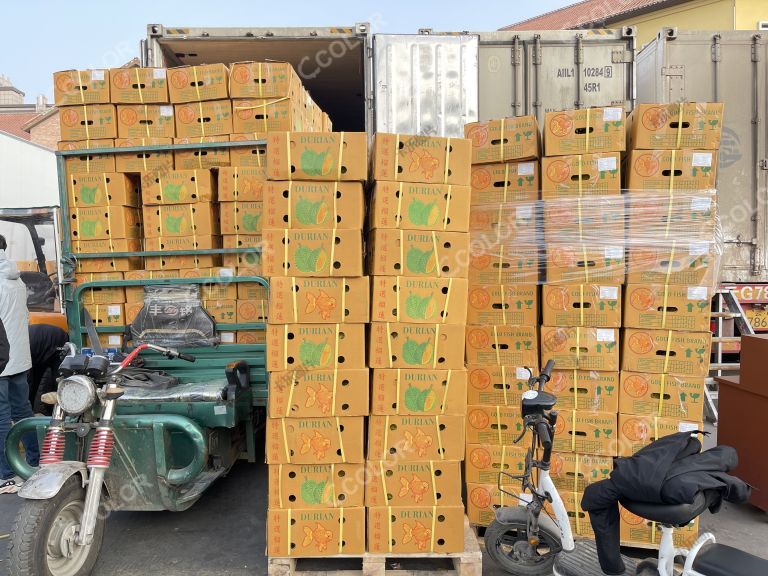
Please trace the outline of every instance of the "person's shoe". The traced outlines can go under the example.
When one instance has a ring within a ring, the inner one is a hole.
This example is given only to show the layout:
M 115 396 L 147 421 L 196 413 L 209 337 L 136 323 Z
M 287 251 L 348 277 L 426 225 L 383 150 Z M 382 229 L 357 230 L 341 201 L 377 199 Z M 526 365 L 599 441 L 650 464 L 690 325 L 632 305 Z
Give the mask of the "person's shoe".
M 0 494 L 13 494 L 17 493 L 23 484 L 23 481 L 17 476 L 10 479 L 0 481 Z

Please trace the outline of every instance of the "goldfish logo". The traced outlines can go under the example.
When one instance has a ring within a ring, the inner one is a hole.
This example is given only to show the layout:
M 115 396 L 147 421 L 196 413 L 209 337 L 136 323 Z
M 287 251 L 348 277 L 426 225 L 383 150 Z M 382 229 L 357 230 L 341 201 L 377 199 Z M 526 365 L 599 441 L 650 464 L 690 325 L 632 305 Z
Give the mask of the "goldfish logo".
M 318 552 L 324 552 L 333 538 L 333 532 L 316 521 L 314 529 L 307 526 L 303 528 L 304 536 L 302 544 L 303 547 L 308 547 L 314 543 L 315 547 Z
M 406 544 L 414 540 L 419 551 L 423 551 L 427 549 L 428 544 L 432 538 L 432 530 L 423 525 L 421 522 L 416 521 L 412 526 L 406 523 L 403 526 L 404 537 L 401 543 Z
M 325 459 L 326 453 L 331 446 L 331 441 L 319 432 L 320 431 L 315 430 L 312 436 L 302 433 L 301 439 L 302 443 L 300 450 L 300 454 L 304 455 L 312 451 L 315 457 L 321 460 Z
M 420 478 L 415 474 L 412 475 L 410 480 L 403 476 L 400 477 L 400 489 L 397 495 L 401 498 L 407 496 L 410 492 L 413 503 L 418 503 L 422 501 L 429 487 L 429 483 Z
M 425 434 L 421 428 L 417 428 L 416 435 L 406 429 L 405 434 L 405 449 L 409 452 L 415 451 L 419 457 L 424 457 L 427 453 L 428 449 L 432 447 L 434 442 L 433 438 L 429 435 Z
M 434 171 L 438 168 L 440 161 L 426 150 L 422 148 L 417 148 L 411 151 L 411 163 L 409 167 L 409 171 L 414 172 L 419 170 L 426 179 L 431 180 L 434 176 Z
M 325 320 L 330 320 L 332 313 L 336 308 L 336 299 L 327 294 L 324 290 L 320 290 L 316 295 L 308 291 L 306 295 L 307 303 L 305 310 L 305 314 L 310 314 L 316 311 L 319 311 L 321 317 Z
M 322 414 L 325 415 L 329 412 L 332 406 L 333 395 L 329 389 L 324 385 L 321 385 L 316 389 L 309 386 L 307 390 L 307 399 L 305 405 L 306 408 L 310 408 L 317 405 L 320 409 Z

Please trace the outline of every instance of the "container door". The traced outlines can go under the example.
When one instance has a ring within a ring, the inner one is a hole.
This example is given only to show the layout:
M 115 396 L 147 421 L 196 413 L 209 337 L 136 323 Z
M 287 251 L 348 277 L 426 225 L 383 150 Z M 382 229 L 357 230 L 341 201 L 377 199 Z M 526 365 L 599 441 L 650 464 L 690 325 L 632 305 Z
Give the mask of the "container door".
M 478 37 L 474 35 L 391 35 L 375 34 L 373 44 L 374 49 L 373 64 L 374 92 L 373 100 L 376 131 L 434 136 L 463 137 L 465 123 L 477 121 L 478 99 Z

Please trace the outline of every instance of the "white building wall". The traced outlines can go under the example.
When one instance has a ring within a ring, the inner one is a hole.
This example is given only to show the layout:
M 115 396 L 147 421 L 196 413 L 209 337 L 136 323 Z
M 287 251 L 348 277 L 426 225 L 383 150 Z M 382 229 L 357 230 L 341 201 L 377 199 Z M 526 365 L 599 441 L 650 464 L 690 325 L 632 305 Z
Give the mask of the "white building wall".
M 55 154 L 50 150 L 7 134 L 0 132 L 0 208 L 17 208 L 59 206 L 59 200 Z

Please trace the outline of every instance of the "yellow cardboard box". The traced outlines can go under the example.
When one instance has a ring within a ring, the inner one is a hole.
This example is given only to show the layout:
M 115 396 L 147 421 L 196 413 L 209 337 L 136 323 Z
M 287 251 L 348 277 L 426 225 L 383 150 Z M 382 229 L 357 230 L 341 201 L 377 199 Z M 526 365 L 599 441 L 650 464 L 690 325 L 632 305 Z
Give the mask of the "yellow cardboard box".
M 269 509 L 286 508 L 296 505 L 306 508 L 329 509 L 344 507 L 364 507 L 365 466 L 361 464 L 278 464 L 268 466 L 269 481 L 268 502 Z
M 260 201 L 235 201 L 231 202 L 219 202 L 221 232 L 228 235 L 239 234 L 247 234 L 252 235 L 261 233 L 263 218 L 263 203 Z
M 139 187 L 137 182 L 124 174 L 114 172 L 92 173 L 70 174 L 67 187 L 70 205 L 74 208 L 81 208 L 97 206 L 122 206 L 137 207 L 139 203 Z
M 589 514 L 581 508 L 581 501 L 583 494 L 579 492 L 567 491 L 560 491 L 560 495 L 564 503 L 573 535 L 578 537 L 594 539 L 595 535 L 590 521 Z M 554 515 L 553 509 L 550 503 L 546 501 L 545 508 L 549 514 Z
M 470 185 L 470 179 L 472 142 L 467 139 L 378 133 L 374 135 L 372 178 L 377 181 L 381 180 L 462 185 Z
M 469 383 L 467 393 L 467 403 L 475 405 L 504 406 L 519 407 L 522 400 L 522 393 L 528 389 L 527 382 L 531 375 L 526 368 L 520 366 L 468 365 Z
M 139 152 L 114 154 L 115 172 L 132 172 L 145 173 L 155 171 L 162 172 L 172 170 L 174 164 L 173 153 L 169 151 L 143 151 Z M 114 148 L 169 145 L 174 141 L 170 138 L 119 138 L 114 141 Z M 144 175 L 142 173 L 142 185 Z
M 543 324 L 550 326 L 565 326 L 620 327 L 622 318 L 621 297 L 621 286 L 613 284 L 545 284 L 542 288 L 542 308 Z
M 718 257 L 716 244 L 710 236 L 709 240 L 684 242 L 673 239 L 669 241 L 657 241 L 651 244 L 640 244 L 634 241 L 628 251 L 627 270 L 627 284 L 651 284 L 706 285 L 711 284 L 716 268 Z
M 176 270 L 184 268 L 210 267 L 220 265 L 221 259 L 218 255 L 165 255 L 156 257 L 145 257 L 145 268 L 150 271 L 171 270 Z M 194 245 L 195 241 L 201 239 L 192 237 L 183 237 L 179 238 L 171 238 L 163 239 L 164 244 L 167 239 L 169 245 L 174 244 L 178 240 L 183 241 L 185 246 Z M 205 242 L 210 244 L 209 239 L 214 240 L 210 237 L 202 237 Z M 151 240 L 156 241 L 160 239 L 147 239 L 147 243 Z
M 246 323 L 265 322 L 269 319 L 268 310 L 268 303 L 266 297 L 253 300 L 249 299 L 243 300 L 238 300 L 237 305 L 237 323 Z
M 98 327 L 109 327 L 122 326 L 126 324 L 125 317 L 125 307 L 123 303 L 107 303 L 103 304 L 95 303 L 90 303 L 86 301 L 82 305 L 89 313 L 92 318 L 94 325 Z
M 227 148 L 197 148 L 199 149 L 179 150 L 173 151 L 174 165 L 177 170 L 202 169 L 225 167 L 230 165 L 230 150 Z M 229 135 L 214 135 L 212 136 L 186 137 L 173 138 L 173 143 L 182 145 L 201 144 L 223 142 L 229 142 Z
M 365 202 L 362 182 L 334 182 L 270 181 L 264 185 L 264 198 L 266 210 L 266 228 L 334 228 L 362 230 L 365 214 Z
M 375 183 L 371 208 L 371 228 L 395 228 L 467 232 L 469 228 L 470 202 L 471 190 L 469 186 L 457 186 L 441 184 L 432 184 L 386 181 L 382 180 Z
M 233 132 L 238 133 L 285 131 L 301 131 L 309 128 L 304 121 L 304 108 L 298 98 L 283 97 L 279 98 L 232 99 L 233 113 Z
M 471 234 L 468 275 L 471 284 L 535 284 L 539 282 L 540 274 L 540 266 L 543 267 L 544 262 L 540 260 L 539 251 L 539 246 L 535 244 L 505 243 L 498 243 L 496 239 L 497 233 L 476 233 Z
M 538 286 L 534 284 L 513 284 L 509 285 L 495 284 L 472 284 L 469 288 L 469 295 L 466 319 L 467 324 L 488 325 L 537 325 L 539 320 L 538 313 Z
M 268 345 L 267 366 L 268 371 L 291 370 L 311 370 L 327 368 L 365 368 L 365 324 L 294 324 L 276 325 L 272 324 L 267 327 L 267 341 Z
M 467 277 L 467 272 L 469 249 L 469 234 L 454 232 L 384 229 L 371 230 L 368 246 L 370 275 L 382 276 Z
M 208 202 L 216 200 L 216 189 L 211 170 L 204 169 L 202 170 L 179 170 L 159 171 L 144 175 L 142 179 L 142 198 L 144 206 L 172 204 L 187 204 L 199 202 Z
M 274 418 L 295 418 L 341 416 L 367 416 L 369 412 L 369 371 L 365 368 L 360 369 L 316 370 L 296 370 L 272 372 L 269 377 L 269 417 Z
M 267 171 L 266 148 L 266 143 L 261 145 L 236 147 L 229 149 L 230 153 L 232 167 L 247 167 L 258 168 L 263 176 L 262 179 L 266 179 Z M 266 141 L 267 133 L 248 133 L 246 134 L 230 134 L 230 142 L 262 141 Z
M 246 331 L 240 330 L 235 332 L 237 344 L 266 344 L 266 331 L 262 330 Z
M 266 424 L 266 458 L 268 464 L 321 464 L 364 463 L 363 447 L 364 417 L 322 417 L 318 418 L 268 418 Z
M 464 552 L 464 507 L 459 505 L 455 506 L 442 505 L 437 507 L 429 506 L 420 507 L 406 506 L 391 507 L 385 506 L 367 508 L 368 514 L 367 529 L 368 551 L 374 554 L 400 554 L 433 552 L 440 554 Z
M 258 167 L 244 166 L 236 166 L 232 167 L 223 167 L 219 169 L 218 176 L 218 195 L 220 201 L 262 201 L 264 192 L 267 185 L 264 170 Z
M 144 230 L 146 238 L 165 238 L 175 236 L 207 235 L 218 234 L 219 228 L 218 214 L 214 205 L 210 201 L 185 204 L 174 204 L 154 206 L 145 206 L 143 210 Z
M 621 238 L 610 238 L 599 242 L 583 243 L 551 243 L 547 245 L 546 256 L 547 282 L 572 284 L 598 282 L 609 284 L 624 284 L 626 261 L 626 250 Z
M 140 238 L 143 231 L 139 209 L 123 206 L 96 206 L 92 207 L 70 207 L 70 235 L 73 240 L 104 240 L 124 238 Z
M 367 454 L 369 460 L 389 460 L 401 462 L 439 460 L 459 460 L 463 458 L 465 441 L 465 417 L 461 415 L 373 415 L 369 417 L 368 434 L 368 449 Z
M 117 138 L 117 120 L 115 106 L 110 104 L 87 104 L 89 105 L 69 106 L 62 107 L 59 111 L 60 127 L 60 140 L 65 141 L 75 141 L 109 139 Z
M 131 68 L 113 68 L 109 70 L 110 84 L 110 102 L 118 104 L 164 104 L 170 102 L 169 98 L 167 78 L 167 70 L 163 68 L 151 68 L 133 67 Z
M 693 432 L 697 430 L 703 430 L 703 422 L 694 420 L 685 420 L 647 415 L 618 414 L 619 434 L 618 455 L 625 457 L 631 456 L 645 446 L 662 437 L 681 432 Z
M 466 330 L 466 356 L 468 364 L 475 364 L 523 366 L 528 366 L 535 369 L 538 365 L 538 329 L 534 326 L 493 326 L 468 326 Z
M 544 388 L 557 396 L 557 407 L 564 410 L 571 409 L 610 412 L 618 412 L 620 394 L 619 373 L 615 371 L 577 370 L 556 370 L 552 371 L 552 378 Z
M 623 245 L 625 237 L 625 226 L 631 212 L 625 208 L 625 196 L 601 196 L 567 197 L 544 200 L 542 214 L 545 244 L 561 245 L 571 243 L 581 243 L 598 248 L 602 246 Z M 658 230 L 653 237 L 657 238 Z
M 171 138 L 175 137 L 174 107 L 169 104 L 123 104 L 117 106 L 117 115 L 118 121 L 117 128 L 119 138 Z
M 472 234 L 479 232 L 485 235 L 486 239 L 493 240 L 507 244 L 534 244 L 538 242 L 538 234 L 537 220 L 538 212 L 536 203 L 530 202 L 517 202 L 513 203 L 480 206 L 476 205 L 471 208 L 469 229 Z
M 67 142 L 62 141 L 58 143 L 57 149 L 63 151 L 78 150 L 82 151 L 79 155 L 68 156 L 64 159 L 67 174 L 97 172 L 116 172 L 115 155 L 111 154 L 93 154 L 88 152 L 89 149 L 114 148 L 115 144 L 114 139 L 99 139 L 94 140 Z
M 176 136 L 180 138 L 197 138 L 205 136 L 211 136 L 228 135 L 233 132 L 231 100 L 212 100 L 208 101 L 174 105 Z
M 435 414 L 465 414 L 467 403 L 467 373 L 465 369 L 449 370 L 400 369 L 374 369 L 372 373 L 371 390 L 371 413 L 380 415 Z
M 626 188 L 634 192 L 668 192 L 715 189 L 718 157 L 716 150 L 671 150 L 632 150 L 628 158 L 627 183 Z
M 275 277 L 270 281 L 269 302 L 269 317 L 271 322 L 280 324 L 287 323 L 367 323 L 370 317 L 369 302 L 369 277 L 349 278 L 321 278 Z
M 202 300 L 202 306 L 214 319 L 218 323 L 235 323 L 237 320 L 237 305 L 235 300 Z
M 505 478 L 502 486 L 503 492 L 499 487 L 498 482 L 484 484 L 472 483 L 467 483 L 467 502 L 466 507 L 468 520 L 471 524 L 479 526 L 489 526 L 495 519 L 495 513 L 498 508 L 508 506 L 518 506 L 522 504 L 518 497 L 529 498 L 531 494 L 525 495 L 519 486 L 520 482 Z
M 108 75 L 108 71 L 104 69 L 94 69 L 92 70 L 70 70 L 55 72 L 53 76 L 54 88 L 54 103 L 58 106 L 85 104 L 110 103 L 110 87 Z
M 168 69 L 167 74 L 168 80 L 170 101 L 175 104 L 179 103 L 223 99 L 229 98 L 229 69 L 223 64 L 208 64 L 195 66 L 184 66 Z
M 546 157 L 542 159 L 542 199 L 553 199 L 577 196 L 593 196 L 620 195 L 622 186 L 621 171 L 621 160 L 619 152 L 606 152 L 580 155 L 572 155 L 552 157 Z
M 468 444 L 497 445 L 497 446 L 512 445 L 519 436 L 523 430 L 523 421 L 519 406 L 496 406 L 468 405 L 467 410 L 466 440 Z
M 619 505 L 620 519 L 620 537 L 622 545 L 632 546 L 640 544 L 645 547 L 649 545 L 659 546 L 661 539 L 661 526 L 635 515 Z M 682 528 L 676 527 L 673 536 L 673 543 L 675 547 L 691 548 L 699 536 L 699 519 L 695 518 L 693 522 Z
M 472 141 L 472 164 L 479 164 L 496 163 L 517 160 L 535 159 L 539 157 L 540 153 L 539 128 L 535 116 L 530 115 L 464 124 L 464 137 Z
M 367 134 L 362 132 L 321 133 L 305 132 L 276 132 L 268 134 L 267 157 L 267 166 L 269 179 L 276 180 L 366 181 L 368 176 Z
M 622 371 L 619 398 L 619 412 L 626 414 L 633 414 L 652 415 L 696 421 L 702 421 L 703 415 L 705 377 L 691 377 L 662 374 L 647 374 Z
M 82 295 L 82 301 L 85 303 L 95 304 L 122 303 L 126 301 L 125 289 L 122 287 L 96 287 L 83 290 Z M 123 272 L 103 272 L 101 273 L 79 273 L 75 275 L 75 284 L 79 285 L 84 283 L 106 281 L 123 280 Z
M 414 323 L 429 323 L 440 322 L 446 324 L 465 324 L 467 316 L 467 300 L 468 288 L 466 278 L 430 278 L 395 276 L 372 276 L 371 281 L 371 308 L 373 322 L 393 322 L 404 321 Z
M 476 205 L 522 201 L 535 201 L 539 199 L 540 181 L 539 161 L 524 161 L 513 163 L 473 164 L 471 171 L 471 204 Z
M 141 269 L 125 272 L 124 274 L 125 280 L 163 279 L 168 278 L 176 278 L 181 276 L 179 270 L 149 270 Z M 126 303 L 143 302 L 144 298 L 144 286 L 126 286 Z
M 575 410 L 561 410 L 558 415 L 553 440 L 553 448 L 556 452 L 569 453 L 567 452 L 583 453 L 607 456 L 616 456 L 618 452 L 617 414 L 613 412 L 591 412 Z
M 627 328 L 624 332 L 621 369 L 626 371 L 673 374 L 700 377 L 707 376 L 709 371 L 709 359 L 712 336 L 710 332 L 687 332 L 667 330 L 652 330 Z
M 715 235 L 717 208 L 715 190 L 675 191 L 672 195 L 662 191 L 646 192 L 631 192 L 625 195 L 627 203 L 627 234 L 630 244 L 639 246 L 660 244 L 670 246 L 675 241 L 683 238 L 689 241 L 702 241 L 711 240 Z
M 268 229 L 263 231 L 263 244 L 262 263 L 264 276 L 280 276 L 327 277 L 331 276 L 352 277 L 363 275 L 363 246 L 361 232 L 356 230 L 306 230 Z
M 501 471 L 514 475 L 524 474 L 527 448 L 519 445 L 498 445 L 476 444 L 467 443 L 466 449 L 465 472 L 465 482 L 470 483 L 477 483 L 498 485 L 499 475 Z
M 367 507 L 388 506 L 398 507 L 421 506 L 462 505 L 461 493 L 462 489 L 461 472 L 461 461 L 391 462 L 378 460 L 366 462 L 365 493 L 365 502 Z
M 297 96 L 301 91 L 301 81 L 289 62 L 267 62 L 245 61 L 231 64 L 230 81 L 231 98 L 275 98 Z
M 270 557 L 325 557 L 335 554 L 363 555 L 366 550 L 365 537 L 366 507 L 344 507 L 326 509 L 268 508 L 267 531 L 268 535 L 267 552 Z
M 720 147 L 724 108 L 723 103 L 682 102 L 665 104 L 638 104 L 630 116 L 630 148 L 635 149 L 693 149 L 716 150 Z
M 581 109 L 547 112 L 545 117 L 544 134 L 544 142 L 545 156 L 558 156 L 599 152 L 620 152 L 626 150 L 626 142 L 625 111 L 623 107 L 607 107 L 605 108 L 585 108 Z
M 590 455 L 567 452 L 553 452 L 551 458 L 550 475 L 556 487 L 561 491 L 582 492 L 589 485 L 608 478 L 613 468 L 613 459 L 609 456 Z
M 584 370 L 619 371 L 619 330 L 615 328 L 573 327 L 557 327 L 541 326 L 541 360 L 543 365 L 551 359 L 555 361 L 555 366 L 562 370 L 575 369 Z
M 628 284 L 626 288 L 626 302 L 623 326 L 632 328 L 668 329 L 705 332 L 710 329 L 710 310 L 713 288 L 705 286 L 686 286 L 651 284 Z
M 368 345 L 368 366 L 374 368 L 462 369 L 464 365 L 464 326 L 453 324 L 423 324 L 396 322 L 375 322 L 370 325 L 370 333 Z

